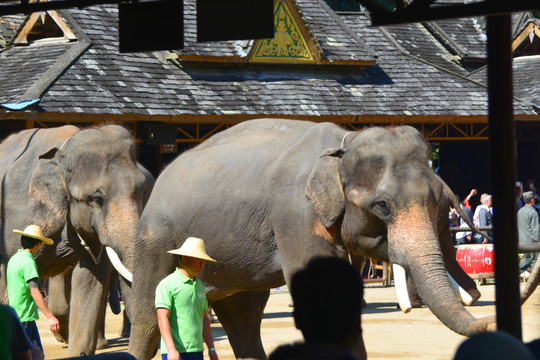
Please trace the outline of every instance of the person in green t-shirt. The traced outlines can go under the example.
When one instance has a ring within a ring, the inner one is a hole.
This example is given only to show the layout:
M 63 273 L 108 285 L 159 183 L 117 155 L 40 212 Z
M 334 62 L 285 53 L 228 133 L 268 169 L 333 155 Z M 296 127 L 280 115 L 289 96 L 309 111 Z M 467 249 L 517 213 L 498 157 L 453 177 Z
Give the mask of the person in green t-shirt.
M 211 360 L 219 360 L 215 350 L 212 336 L 210 322 L 205 312 L 208 307 L 204 285 L 201 280 L 196 277 L 202 270 L 206 261 L 216 262 L 206 252 L 203 240 L 199 238 L 189 237 L 179 249 L 167 251 L 172 254 L 180 255 L 180 265 L 174 272 L 163 279 L 156 288 L 155 305 L 157 313 L 159 329 L 161 334 L 161 348 L 162 360 L 203 360 L 203 340 L 208 348 L 208 353 Z
M 52 245 L 54 240 L 44 237 L 40 227 L 36 225 L 29 225 L 24 231 L 16 230 L 12 230 L 21 236 L 21 247 L 16 254 L 12 256 L 7 265 L 6 274 L 9 305 L 14 308 L 31 342 L 35 342 L 40 349 L 43 350 L 37 326 L 35 320 L 39 319 L 38 307 L 46 317 L 51 331 L 56 334 L 60 329 L 59 321 L 49 309 L 38 287 L 38 275 L 37 266 L 32 255 L 37 252 L 42 243 L 46 245 Z

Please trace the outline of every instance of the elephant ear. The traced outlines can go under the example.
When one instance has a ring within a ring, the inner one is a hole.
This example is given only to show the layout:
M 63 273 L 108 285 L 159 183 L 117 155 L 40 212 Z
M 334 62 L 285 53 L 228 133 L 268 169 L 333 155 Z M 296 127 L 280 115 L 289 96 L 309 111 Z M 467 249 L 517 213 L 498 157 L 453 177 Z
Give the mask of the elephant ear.
M 326 149 L 317 161 L 309 176 L 305 190 L 305 194 L 311 202 L 323 225 L 328 228 L 334 223 L 341 214 L 345 205 L 345 196 L 342 187 L 338 164 L 340 159 L 344 152 L 343 149 Z
M 58 229 L 63 225 L 66 214 L 68 202 L 68 195 L 65 180 L 61 173 L 55 158 L 57 152 L 57 148 L 52 148 L 40 156 L 32 174 L 29 186 L 29 193 L 31 197 L 37 205 L 38 211 L 35 215 L 41 217 L 48 228 L 48 234 Z

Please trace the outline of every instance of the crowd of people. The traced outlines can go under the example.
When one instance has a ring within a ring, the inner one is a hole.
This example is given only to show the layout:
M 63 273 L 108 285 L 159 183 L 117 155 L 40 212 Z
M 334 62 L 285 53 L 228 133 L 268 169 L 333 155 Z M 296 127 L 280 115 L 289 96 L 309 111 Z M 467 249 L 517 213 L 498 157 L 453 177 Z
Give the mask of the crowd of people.
M 493 226 L 493 218 L 492 195 L 486 193 L 480 194 L 480 203 L 473 212 L 470 201 L 477 193 L 477 189 L 472 189 L 463 201 L 460 201 L 460 208 L 467 217 L 469 221 L 473 223 L 475 227 L 484 228 Z M 492 232 L 488 230 L 483 232 L 490 237 L 484 237 L 477 233 L 467 230 L 468 231 L 456 232 L 454 236 L 454 245 L 473 244 L 486 244 L 492 242 Z M 451 208 L 449 213 L 450 227 L 463 227 L 468 228 L 466 220 L 461 217 L 455 208 Z
M 475 232 L 471 231 L 465 220 L 459 214 L 455 208 L 451 208 L 449 214 L 450 227 L 464 227 L 464 231 L 455 232 L 453 239 L 455 246 L 470 244 L 485 244 L 492 243 L 493 233 L 491 230 L 493 225 L 493 203 L 492 195 L 485 193 L 480 194 L 480 203 L 472 212 L 471 199 L 478 194 L 476 189 L 472 189 L 469 193 L 460 203 L 460 208 L 470 222 L 487 236 L 487 238 Z M 516 203 L 517 215 L 518 239 L 519 244 L 531 244 L 540 241 L 540 197 L 536 191 L 536 183 L 533 177 L 526 182 L 524 187 L 522 182 L 516 182 Z M 520 275 L 525 279 L 527 278 L 535 264 L 538 257 L 538 253 L 526 253 L 522 255 L 520 263 Z

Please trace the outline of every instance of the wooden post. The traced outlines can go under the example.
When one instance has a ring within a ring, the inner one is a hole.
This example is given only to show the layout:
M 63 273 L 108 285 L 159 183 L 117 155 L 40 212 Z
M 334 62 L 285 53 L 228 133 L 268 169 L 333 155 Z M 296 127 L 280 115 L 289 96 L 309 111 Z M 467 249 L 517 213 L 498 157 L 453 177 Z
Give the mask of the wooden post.
M 498 329 L 509 333 L 522 340 L 520 297 L 518 275 L 517 238 L 517 225 L 515 191 L 516 154 L 515 133 L 513 117 L 513 97 L 511 35 L 511 17 L 508 13 L 504 15 L 489 16 L 487 20 L 488 54 L 489 129 L 490 165 L 490 173 L 493 196 L 494 222 L 494 259 L 496 283 L 496 305 L 497 325 Z

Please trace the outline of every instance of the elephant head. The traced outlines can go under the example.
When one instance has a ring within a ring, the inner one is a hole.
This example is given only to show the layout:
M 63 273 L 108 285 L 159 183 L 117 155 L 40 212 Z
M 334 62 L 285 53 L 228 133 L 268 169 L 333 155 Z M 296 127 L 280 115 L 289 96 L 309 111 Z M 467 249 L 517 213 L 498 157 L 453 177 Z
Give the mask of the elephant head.
M 133 253 L 133 241 L 145 198 L 154 181 L 149 174 L 142 171 L 135 158 L 135 145 L 132 134 L 126 129 L 116 124 L 81 130 L 73 125 L 56 128 L 27 130 L 11 136 L 0 145 L 0 173 L 3 173 L 1 203 L 3 213 L 2 230 L 6 247 L 5 259 L 9 259 L 19 246 L 19 240 L 14 237 L 11 228 L 22 228 L 32 223 L 40 225 L 46 236 L 54 239 L 54 245 L 41 248 L 35 255 L 40 277 L 46 277 L 61 274 L 73 269 L 73 279 L 70 306 L 69 354 L 77 355 L 83 352 L 90 354 L 95 351 L 98 318 L 104 314 L 111 273 L 110 263 L 105 258 L 107 253 L 120 273 L 129 277 Z M 126 298 L 130 284 L 122 283 L 122 289 Z M 125 265 L 120 265 L 120 259 Z
M 392 128 L 372 128 L 344 136 L 341 149 L 329 149 L 324 152 L 313 169 L 307 184 L 306 193 L 323 225 L 328 228 L 341 221 L 340 234 L 343 243 L 351 255 L 368 256 L 388 261 L 403 267 L 415 283 L 420 296 L 436 316 L 453 331 L 467 336 L 485 330 L 493 319 L 476 319 L 465 309 L 454 293 L 446 272 L 445 259 L 453 257 L 443 253 L 448 247 L 443 228 L 449 224 L 441 220 L 447 217 L 450 191 L 445 183 L 433 171 L 428 164 L 429 147 L 418 131 L 411 127 L 404 126 Z M 395 275 L 396 288 L 406 288 L 400 277 Z
M 142 210 L 145 185 L 145 176 L 138 167 L 135 157 L 135 147 L 132 136 L 127 130 L 119 126 L 110 125 L 75 132 L 63 141 L 60 147 L 55 146 L 40 155 L 30 182 L 30 193 L 38 204 L 47 209 L 54 215 L 43 220 L 47 233 L 54 233 L 66 225 L 70 244 L 80 243 L 79 249 L 84 247 L 95 262 L 99 261 L 105 247 L 110 249 L 107 254 L 119 254 L 112 257 L 111 261 L 120 274 L 126 275 L 125 268 L 118 260 L 131 264 L 133 252 L 132 243 L 140 214 Z M 52 263 L 42 268 L 44 275 L 59 273 Z M 66 220 L 56 221 L 62 218 Z

